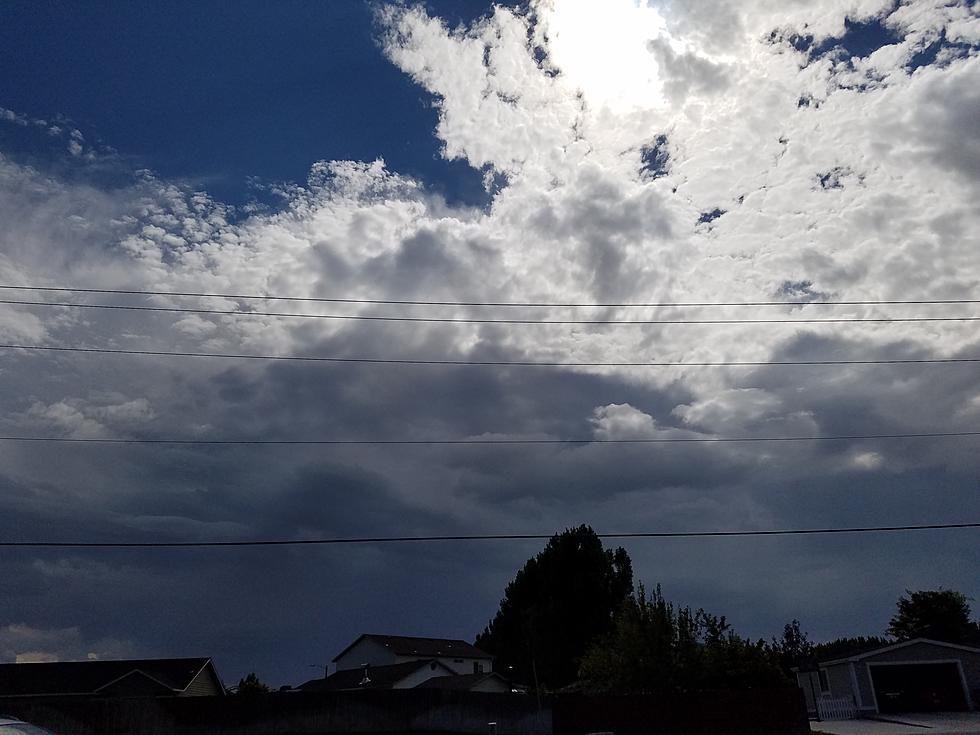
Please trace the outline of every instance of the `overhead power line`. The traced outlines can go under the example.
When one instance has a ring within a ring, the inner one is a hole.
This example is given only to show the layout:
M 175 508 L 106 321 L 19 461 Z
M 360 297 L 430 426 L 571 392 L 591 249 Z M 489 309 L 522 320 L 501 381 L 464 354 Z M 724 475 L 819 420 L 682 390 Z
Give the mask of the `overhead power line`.
M 211 446 L 232 445 L 334 445 L 338 446 L 379 445 L 554 445 L 727 443 L 786 442 L 838 441 L 974 437 L 980 436 L 980 431 L 958 431 L 954 432 L 927 432 L 875 434 L 739 437 L 679 437 L 603 439 L 599 438 L 536 438 L 396 439 L 224 439 L 168 438 L 57 437 L 47 436 L 0 436 L 0 441 L 36 443 L 115 444 L 178 445 L 207 445 Z
M 711 325 L 758 324 L 879 323 L 950 322 L 969 322 L 980 321 L 980 316 L 886 317 L 840 317 L 795 319 L 773 318 L 737 319 L 526 319 L 500 318 L 435 317 L 347 314 L 317 314 L 297 312 L 249 311 L 196 308 L 113 304 L 89 304 L 85 303 L 0 299 L 0 304 L 31 306 L 148 312 L 183 313 L 246 317 L 304 318 L 308 319 L 399 322 L 494 324 L 594 325 Z
M 773 300 L 718 302 L 632 302 L 618 303 L 485 301 L 467 300 L 454 301 L 353 298 L 244 294 L 201 292 L 92 288 L 55 287 L 0 284 L 0 289 L 7 290 L 100 294 L 209 298 L 294 302 L 427 306 L 514 307 L 547 308 L 653 308 L 773 306 L 904 305 L 935 305 L 980 304 L 980 299 L 890 300 Z
M 294 546 L 311 546 L 396 543 L 549 540 L 554 534 L 519 534 L 496 533 L 484 534 L 354 537 L 302 539 L 273 539 L 226 541 L 125 542 L 49 541 L 0 541 L 0 548 L 72 548 L 139 549 Z M 614 539 L 649 539 L 747 537 L 806 535 L 858 534 L 980 528 L 980 522 L 906 525 L 760 530 L 726 531 L 685 531 L 598 533 L 599 538 Z
M 570 361 L 428 359 L 412 359 L 330 356 L 281 355 L 144 350 L 64 346 L 0 344 L 0 349 L 76 353 L 171 357 L 216 358 L 222 359 L 377 364 L 402 365 L 532 367 L 735 367 L 865 365 L 902 365 L 980 363 L 980 357 L 928 358 L 797 360 L 751 361 L 608 361 L 604 362 Z

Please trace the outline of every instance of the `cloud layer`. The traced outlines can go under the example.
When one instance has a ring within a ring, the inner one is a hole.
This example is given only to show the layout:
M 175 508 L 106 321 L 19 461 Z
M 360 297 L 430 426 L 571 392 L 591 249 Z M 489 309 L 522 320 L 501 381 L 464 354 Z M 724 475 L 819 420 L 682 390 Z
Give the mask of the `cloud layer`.
M 526 13 L 499 8 L 474 26 L 451 29 L 419 8 L 395 6 L 379 12 L 383 52 L 437 104 L 443 153 L 483 171 L 491 199 L 485 208 L 450 207 L 427 186 L 375 162 L 316 162 L 305 185 L 282 185 L 280 212 L 244 212 L 149 172 L 133 172 L 125 186 L 107 187 L 84 171 L 108 165 L 97 151 L 76 155 L 72 177 L 0 155 L 0 283 L 393 300 L 594 303 L 970 299 L 978 293 L 980 18 L 969 3 L 716 3 L 707 1 L 611 10 L 594 18 L 575 3 L 535 3 Z M 768 444 L 259 447 L 134 447 L 0 443 L 0 537 L 15 539 L 181 540 L 489 532 L 550 532 L 585 521 L 602 531 L 756 529 L 977 520 L 979 456 L 973 438 Z M 324 364 L 5 352 L 0 357 L 3 435 L 246 439 L 713 438 L 972 431 L 980 414 L 980 381 L 971 365 L 793 367 L 549 368 Z M 294 684 L 359 632 L 379 631 L 472 637 L 492 614 L 503 586 L 536 544 L 136 554 L 21 552 L 2 561 L 9 592 L 0 603 L 0 651 L 6 659 L 116 653 L 214 655 L 234 678 L 252 669 Z M 924 358 L 980 355 L 971 322 L 694 325 L 460 324 L 92 311 L 6 305 L 0 311 L 0 341 L 12 344 L 407 359 L 615 362 L 685 362 Z M 881 630 L 903 589 L 943 585 L 976 596 L 977 546 L 969 531 L 895 536 L 631 544 L 637 576 L 684 602 L 716 609 L 752 636 L 773 633 L 795 616 L 817 637 Z M 225 310 L 526 319 L 791 318 L 971 315 L 970 306 L 798 306 L 720 309 L 389 307 L 118 296 L 102 301 Z M 0 110 L 0 124 L 34 126 L 33 119 Z

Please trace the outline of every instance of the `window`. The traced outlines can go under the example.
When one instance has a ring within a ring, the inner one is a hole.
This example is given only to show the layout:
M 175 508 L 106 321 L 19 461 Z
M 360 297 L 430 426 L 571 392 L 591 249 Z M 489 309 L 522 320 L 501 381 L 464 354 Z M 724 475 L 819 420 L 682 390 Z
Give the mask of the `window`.
M 473 664 L 473 674 L 483 673 L 483 667 L 482 663 L 474 661 Z
M 829 693 L 830 691 L 829 683 L 826 671 L 822 669 L 818 671 L 818 675 L 820 687 L 821 692 L 825 693 Z

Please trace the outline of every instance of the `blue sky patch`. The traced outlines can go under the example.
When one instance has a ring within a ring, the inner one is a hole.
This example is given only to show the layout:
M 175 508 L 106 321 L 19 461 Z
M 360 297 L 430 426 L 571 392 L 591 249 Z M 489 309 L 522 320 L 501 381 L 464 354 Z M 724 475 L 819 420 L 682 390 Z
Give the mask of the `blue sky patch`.
M 949 41 L 944 28 L 937 39 L 917 51 L 911 58 L 905 69 L 911 73 L 924 66 L 937 65 L 943 68 L 949 65 L 954 59 L 964 57 L 973 52 L 980 50 L 980 44 L 970 44 L 957 41 Z
M 814 301 L 828 299 L 828 294 L 815 289 L 812 281 L 805 279 L 796 281 L 788 280 L 783 281 L 777 291 L 777 295 L 781 296 L 793 301 Z
M 698 224 L 708 224 L 721 217 L 727 211 L 719 208 L 714 208 L 714 209 L 707 211 L 701 213 L 698 219 Z
M 659 178 L 668 175 L 670 168 L 670 156 L 668 146 L 668 140 L 666 135 L 661 134 L 657 136 L 651 144 L 645 145 L 641 148 L 641 174 L 653 179 Z
M 853 171 L 845 167 L 838 166 L 824 173 L 817 173 L 817 180 L 821 188 L 825 190 L 836 189 L 844 189 L 844 179 L 855 174 Z M 858 176 L 858 181 L 862 181 L 864 176 Z
M 845 31 L 840 37 L 829 37 L 810 49 L 811 58 L 820 58 L 824 56 L 838 48 L 842 49 L 848 58 L 855 57 L 863 58 L 883 47 L 901 42 L 903 37 L 884 23 L 887 15 L 862 21 L 855 21 L 848 18 L 844 19 Z
M 771 44 L 785 43 L 797 51 L 807 55 L 810 61 L 823 58 L 832 54 L 838 54 L 846 59 L 866 57 L 883 47 L 902 42 L 903 36 L 887 25 L 886 21 L 891 11 L 880 16 L 858 21 L 848 18 L 844 18 L 844 33 L 839 36 L 830 36 L 817 43 L 815 37 L 805 29 L 795 32 L 777 29 L 771 32 L 768 39 Z
M 421 179 L 428 189 L 455 203 L 486 205 L 488 198 L 481 173 L 462 161 L 444 161 L 434 131 L 438 118 L 433 97 L 391 64 L 378 45 L 373 6 L 365 3 L 304 2 L 273 4 L 250 0 L 230 4 L 209 2 L 72 4 L 15 2 L 0 4 L 0 67 L 5 71 L 0 106 L 40 119 L 62 114 L 113 147 L 134 165 L 182 181 L 235 205 L 263 195 L 248 183 L 253 177 L 266 182 L 304 182 L 313 162 L 332 159 L 385 160 L 389 169 Z M 489 12 L 485 2 L 427 2 L 450 26 L 471 22 Z M 0 143 L 7 154 L 40 160 L 47 141 L 35 135 L 30 140 L 0 124 Z

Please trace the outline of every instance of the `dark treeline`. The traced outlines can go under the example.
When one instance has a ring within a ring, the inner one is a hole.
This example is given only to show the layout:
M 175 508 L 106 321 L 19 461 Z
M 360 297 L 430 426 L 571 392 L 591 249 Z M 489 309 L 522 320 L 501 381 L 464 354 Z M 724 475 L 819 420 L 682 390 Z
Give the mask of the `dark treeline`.
M 579 684 L 587 690 L 622 692 L 770 687 L 785 685 L 790 682 L 780 667 L 781 648 L 778 642 L 750 641 L 738 635 L 724 618 L 688 607 L 676 607 L 665 599 L 659 584 L 649 597 L 641 585 L 636 593 L 629 596 L 614 615 L 611 630 L 593 641 L 582 658 L 579 671 Z
M 980 643 L 980 623 L 971 620 L 968 598 L 953 590 L 910 591 L 899 600 L 885 636 L 858 636 L 813 645 L 797 619 L 785 625 L 781 636 L 752 641 L 737 634 L 724 617 L 668 602 L 658 584 L 650 593 L 641 584 L 634 587 L 631 561 L 624 549 L 606 550 L 592 528 L 584 525 L 555 535 L 541 552 L 527 562 L 506 589 L 498 611 L 475 644 L 496 657 L 495 669 L 505 677 L 541 691 L 580 690 L 624 693 L 672 690 L 770 688 L 776 686 L 795 686 L 794 667 L 810 667 L 817 661 L 844 657 L 899 641 L 919 637 L 961 643 Z

